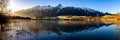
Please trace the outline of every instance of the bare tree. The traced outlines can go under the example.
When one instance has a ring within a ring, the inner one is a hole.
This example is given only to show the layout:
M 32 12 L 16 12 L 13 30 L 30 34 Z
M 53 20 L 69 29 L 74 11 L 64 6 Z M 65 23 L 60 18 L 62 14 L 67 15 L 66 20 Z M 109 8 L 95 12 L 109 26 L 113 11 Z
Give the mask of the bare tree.
M 3 23 L 5 23 L 7 21 L 8 17 L 6 15 L 8 12 L 8 4 L 10 0 L 0 0 L 0 24 Z
M 10 0 L 0 0 L 0 12 L 7 13 L 8 13 L 8 5 Z

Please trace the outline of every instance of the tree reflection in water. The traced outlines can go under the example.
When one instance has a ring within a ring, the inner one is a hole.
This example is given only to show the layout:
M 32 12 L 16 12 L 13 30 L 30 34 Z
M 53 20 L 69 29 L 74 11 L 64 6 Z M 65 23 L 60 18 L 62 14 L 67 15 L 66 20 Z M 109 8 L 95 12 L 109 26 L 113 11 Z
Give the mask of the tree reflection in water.
M 0 28 L 1 26 L 0 33 L 0 40 L 33 40 L 46 39 L 47 38 L 48 39 L 50 37 L 54 37 L 56 35 L 60 36 L 64 34 L 70 34 L 78 32 L 88 32 L 104 26 L 108 26 L 112 24 L 106 24 L 99 21 L 94 22 L 96 21 L 73 21 L 59 20 L 55 21 L 54 19 L 54 21 L 50 20 L 10 20 L 10 23 L 4 24 L 1 25 Z

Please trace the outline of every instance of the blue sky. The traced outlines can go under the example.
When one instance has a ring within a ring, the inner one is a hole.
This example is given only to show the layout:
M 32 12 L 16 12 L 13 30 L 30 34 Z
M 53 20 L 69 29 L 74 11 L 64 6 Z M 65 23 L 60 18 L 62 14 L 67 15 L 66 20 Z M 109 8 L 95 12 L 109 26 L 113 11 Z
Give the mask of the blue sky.
M 38 5 L 42 6 L 46 5 L 57 6 L 58 4 L 62 4 L 64 6 L 68 6 L 81 7 L 85 7 L 93 9 L 100 11 L 105 12 L 115 13 L 120 12 L 120 0 L 14 0 L 14 3 L 12 2 L 11 6 L 13 3 L 15 7 L 15 8 L 12 9 L 15 10 L 19 10 L 33 7 Z

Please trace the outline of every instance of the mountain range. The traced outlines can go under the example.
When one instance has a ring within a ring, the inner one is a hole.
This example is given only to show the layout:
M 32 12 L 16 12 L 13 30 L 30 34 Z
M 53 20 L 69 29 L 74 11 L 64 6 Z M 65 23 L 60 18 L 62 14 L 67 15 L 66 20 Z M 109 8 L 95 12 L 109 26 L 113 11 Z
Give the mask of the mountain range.
M 112 15 L 112 14 L 107 12 L 105 13 L 92 9 L 88 8 L 72 7 L 72 6 L 67 7 L 63 7 L 60 3 L 58 6 L 53 7 L 49 5 L 47 6 L 37 6 L 30 8 L 18 11 L 17 11 L 12 14 L 16 14 L 17 16 L 28 17 L 50 17 L 63 16 L 101 16 L 108 15 Z

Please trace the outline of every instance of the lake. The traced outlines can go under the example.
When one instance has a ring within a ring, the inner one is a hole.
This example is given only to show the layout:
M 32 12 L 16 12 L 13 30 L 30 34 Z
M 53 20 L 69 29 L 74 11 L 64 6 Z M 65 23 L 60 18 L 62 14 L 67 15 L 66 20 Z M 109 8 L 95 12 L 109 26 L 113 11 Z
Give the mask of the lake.
M 120 40 L 120 27 L 119 23 L 120 24 L 118 20 L 118 22 L 110 21 L 86 21 L 82 20 L 80 21 L 76 20 L 72 21 L 68 20 L 27 20 L 13 19 L 14 20 L 10 20 L 9 23 L 3 24 L 0 25 L 1 29 L 0 27 L 0 40 Z

